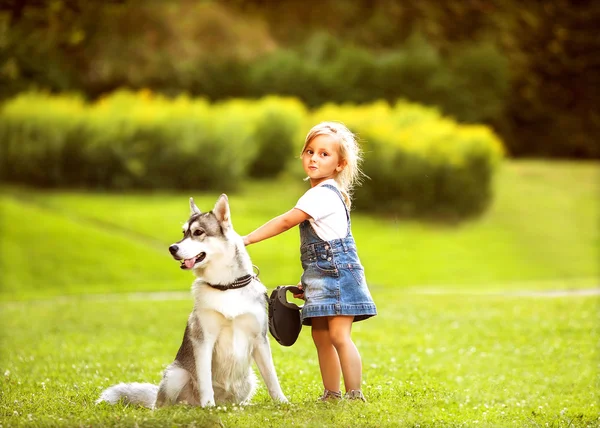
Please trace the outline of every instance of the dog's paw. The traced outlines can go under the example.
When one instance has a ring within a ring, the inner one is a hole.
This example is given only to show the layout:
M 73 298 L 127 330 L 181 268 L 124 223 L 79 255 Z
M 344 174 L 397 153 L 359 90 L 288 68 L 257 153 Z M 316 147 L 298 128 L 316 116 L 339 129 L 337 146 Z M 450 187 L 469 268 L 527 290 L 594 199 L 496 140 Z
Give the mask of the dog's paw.
M 275 401 L 281 404 L 288 404 L 289 402 L 285 395 L 282 395 L 275 398 Z
M 211 399 L 201 400 L 200 405 L 203 408 L 210 407 L 214 407 L 215 405 L 215 403 L 214 398 L 209 398 Z

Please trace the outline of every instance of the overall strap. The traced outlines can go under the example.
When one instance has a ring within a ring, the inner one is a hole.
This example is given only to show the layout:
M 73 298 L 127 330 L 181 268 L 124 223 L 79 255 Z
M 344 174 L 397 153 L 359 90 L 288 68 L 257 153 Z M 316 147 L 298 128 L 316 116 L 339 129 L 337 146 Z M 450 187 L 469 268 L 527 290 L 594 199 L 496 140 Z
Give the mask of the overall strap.
M 350 214 L 345 202 L 343 196 L 337 187 L 334 186 L 330 184 L 323 184 L 322 187 L 325 187 L 330 189 L 334 191 L 338 196 L 341 200 L 345 210 L 347 222 L 348 228 L 347 226 L 347 231 L 346 236 L 350 235 L 351 230 L 350 225 Z

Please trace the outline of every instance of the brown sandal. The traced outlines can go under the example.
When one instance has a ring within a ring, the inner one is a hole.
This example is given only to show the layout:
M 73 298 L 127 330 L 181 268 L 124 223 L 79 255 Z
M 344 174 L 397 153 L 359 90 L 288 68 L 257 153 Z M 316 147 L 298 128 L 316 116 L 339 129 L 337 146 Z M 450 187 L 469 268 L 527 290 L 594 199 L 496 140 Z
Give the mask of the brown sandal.
M 344 397 L 347 400 L 360 400 L 366 403 L 366 399 L 363 394 L 361 390 L 349 390 L 351 391 L 347 391 Z
M 323 395 L 317 400 L 320 401 L 337 401 L 342 399 L 342 395 L 341 391 L 336 392 L 325 389 Z

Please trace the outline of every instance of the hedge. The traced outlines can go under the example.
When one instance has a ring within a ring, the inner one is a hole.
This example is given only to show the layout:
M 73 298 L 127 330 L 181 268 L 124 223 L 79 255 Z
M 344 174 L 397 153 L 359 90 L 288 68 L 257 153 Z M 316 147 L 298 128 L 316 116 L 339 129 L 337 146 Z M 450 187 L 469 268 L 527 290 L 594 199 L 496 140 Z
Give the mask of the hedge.
M 401 101 L 392 106 L 382 101 L 360 107 L 327 105 L 315 111 L 312 120 L 316 122 L 333 117 L 347 124 L 358 136 L 364 152 L 364 165 L 363 170 L 367 177 L 355 193 L 356 207 L 374 212 L 391 213 L 402 216 L 449 218 L 462 218 L 482 213 L 492 200 L 493 174 L 504 153 L 502 142 L 488 127 L 480 125 L 460 125 L 450 118 L 442 117 L 437 109 Z
M 243 180 L 250 178 L 275 178 L 286 172 L 298 176 L 302 174 L 299 161 L 295 161 L 307 130 L 321 120 L 343 121 L 358 135 L 365 153 L 363 172 L 369 177 L 355 192 L 355 208 L 402 216 L 464 218 L 482 213 L 492 200 L 493 172 L 503 155 L 503 144 L 488 127 L 480 125 L 462 125 L 442 115 L 435 109 L 403 101 L 391 105 L 384 101 L 365 105 L 327 105 L 312 112 L 294 98 L 269 97 L 258 100 L 233 100 L 217 103 L 185 97 L 170 99 L 143 90 L 137 93 L 116 92 L 89 105 L 76 96 L 53 96 L 37 93 L 22 94 L 5 103 L 0 112 L 0 178 L 3 182 L 45 187 L 69 187 L 122 190 L 131 189 L 193 189 L 221 191 L 235 191 Z
M 143 90 L 135 94 L 128 92 L 118 92 L 87 106 L 78 97 L 66 96 L 57 97 L 43 94 L 23 94 L 7 102 L 2 109 L 0 128 L 0 179 L 7 182 L 25 183 L 43 187 L 84 187 L 108 189 L 124 189 L 189 188 L 234 190 L 248 174 L 270 177 L 279 173 L 285 168 L 284 158 L 292 157 L 293 142 L 305 112 L 304 107 L 294 99 L 268 98 L 253 102 L 240 100 L 211 104 L 204 100 L 181 97 L 171 100 Z

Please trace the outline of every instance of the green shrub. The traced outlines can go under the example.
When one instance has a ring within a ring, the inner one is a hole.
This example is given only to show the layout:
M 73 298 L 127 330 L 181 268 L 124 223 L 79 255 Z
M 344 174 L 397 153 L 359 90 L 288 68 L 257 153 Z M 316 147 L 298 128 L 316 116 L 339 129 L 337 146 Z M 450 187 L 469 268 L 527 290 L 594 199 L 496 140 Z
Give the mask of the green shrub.
M 46 94 L 21 94 L 3 106 L 0 124 L 0 177 L 3 181 L 27 183 L 42 187 L 66 185 L 67 179 L 65 168 L 69 162 L 65 155 L 65 149 L 72 147 L 82 134 L 85 112 L 84 104 L 79 97 L 73 96 L 52 97 Z
M 249 175 L 256 178 L 274 177 L 287 169 L 287 164 L 295 155 L 294 150 L 302 122 L 306 114 L 304 106 L 298 101 L 294 99 L 285 99 L 269 97 L 258 102 L 252 110 L 256 115 L 253 139 L 257 147 L 257 153 L 249 168 Z
M 399 98 L 407 99 L 429 105 L 439 104 L 439 100 L 445 97 L 446 88 L 442 86 L 441 82 L 452 80 L 450 71 L 438 51 L 419 34 L 415 32 L 401 48 L 385 53 L 378 58 L 375 77 L 381 88 L 381 98 L 393 103 Z
M 464 122 L 491 122 L 503 116 L 509 93 L 509 84 L 510 78 L 507 58 L 491 43 L 485 42 L 481 43 L 472 43 L 459 47 L 450 55 L 448 67 L 451 78 L 441 82 L 439 94 L 434 101 L 445 111 Z
M 309 113 L 298 100 L 270 97 L 259 100 L 234 100 L 211 104 L 205 100 L 183 97 L 168 99 L 142 90 L 138 93 L 117 92 L 88 106 L 76 97 L 53 97 L 37 94 L 22 95 L 6 103 L 1 113 L 0 145 L 2 180 L 39 186 L 70 186 L 109 189 L 194 189 L 233 191 L 247 177 L 272 178 L 284 172 L 304 176 L 299 162 L 289 163 L 299 151 L 308 128 L 323 120 L 343 121 L 358 135 L 365 153 L 364 171 L 369 178 L 356 191 L 356 208 L 394 215 L 424 217 L 465 218 L 482 212 L 491 201 L 493 172 L 503 153 L 503 146 L 488 127 L 477 125 L 460 125 L 431 108 L 401 101 L 392 106 L 383 101 L 367 105 L 328 105 Z
M 87 106 L 75 99 L 28 94 L 7 102 L 2 111 L 1 131 L 3 136 L 0 146 L 2 157 L 2 180 L 10 182 L 18 182 L 41 186 L 78 186 L 109 189 L 158 188 L 235 189 L 247 173 L 247 169 L 256 152 L 256 145 L 252 140 L 253 122 L 245 115 L 249 108 L 246 102 L 234 101 L 211 105 L 202 100 L 191 100 L 183 97 L 170 101 L 143 91 L 138 93 L 118 92 Z
M 250 65 L 250 84 L 249 93 L 256 98 L 271 94 L 277 94 L 281 96 L 297 97 L 309 106 L 319 105 L 327 94 L 326 89 L 321 82 L 321 71 L 318 67 L 302 58 L 297 52 L 292 50 L 282 49 L 262 58 Z
M 303 46 L 296 49 L 277 50 L 248 65 L 251 77 L 244 81 L 249 85 L 248 93 L 258 97 L 268 94 L 278 94 L 297 97 L 311 107 L 319 107 L 329 102 L 338 103 L 366 103 L 381 99 L 394 103 L 400 98 L 428 105 L 437 105 L 444 113 L 464 122 L 474 123 L 498 119 L 504 112 L 509 86 L 508 63 L 503 54 L 490 42 L 474 42 L 462 45 L 445 57 L 421 33 L 415 33 L 402 45 L 392 50 L 372 51 L 361 47 L 343 43 L 329 35 L 320 33 L 310 38 Z
M 356 208 L 402 216 L 449 218 L 462 218 L 480 214 L 488 205 L 492 196 L 492 179 L 494 170 L 503 153 L 502 144 L 488 127 L 477 125 L 460 125 L 450 119 L 442 117 L 437 110 L 405 102 L 399 102 L 393 108 L 383 102 L 361 107 L 329 105 L 315 112 L 313 119 L 315 123 L 326 118 L 345 122 L 360 138 L 364 154 L 363 170 L 368 177 L 355 191 Z
M 101 101 L 91 108 L 90 126 L 93 130 L 90 143 L 92 172 L 95 181 L 104 187 L 115 188 L 190 188 L 231 190 L 236 188 L 240 180 L 245 177 L 247 168 L 255 153 L 254 145 L 250 143 L 252 123 L 245 115 L 248 108 L 245 102 L 233 101 L 211 105 L 202 99 L 193 100 L 183 97 L 172 100 L 154 96 L 147 92 L 141 92 L 136 95 L 129 93 L 119 93 Z
M 342 102 L 365 103 L 377 98 L 381 90 L 382 81 L 377 79 L 377 65 L 374 56 L 366 50 L 351 46 L 343 46 L 334 55 L 319 65 L 321 86 L 327 88 L 324 98 L 320 104 L 329 100 L 338 100 Z

